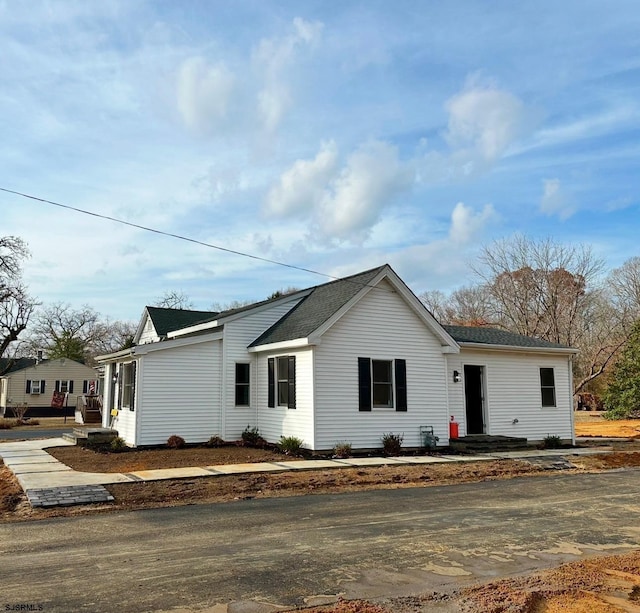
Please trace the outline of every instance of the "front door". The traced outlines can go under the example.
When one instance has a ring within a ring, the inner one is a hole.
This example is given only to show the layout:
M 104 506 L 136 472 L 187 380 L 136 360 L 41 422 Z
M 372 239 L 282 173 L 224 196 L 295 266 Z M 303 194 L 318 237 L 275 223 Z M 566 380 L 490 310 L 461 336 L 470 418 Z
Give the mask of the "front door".
M 466 435 L 481 434 L 485 433 L 484 421 L 483 366 L 465 365 L 464 370 L 465 399 L 466 411 Z

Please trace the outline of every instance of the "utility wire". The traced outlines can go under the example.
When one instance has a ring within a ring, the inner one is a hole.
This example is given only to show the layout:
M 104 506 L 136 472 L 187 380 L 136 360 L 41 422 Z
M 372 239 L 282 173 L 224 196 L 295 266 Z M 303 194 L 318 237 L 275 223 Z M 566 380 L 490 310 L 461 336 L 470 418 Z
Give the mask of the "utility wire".
M 97 213 L 24 193 L 6 188 L 0 186 L 0 191 L 58 207 L 94 217 L 110 221 L 131 227 L 161 235 L 196 244 L 228 253 L 300 271 L 305 272 L 335 280 L 339 280 L 342 278 L 331 275 L 310 269 L 274 260 L 260 256 L 239 251 L 176 234 L 130 222 L 106 215 Z M 376 286 L 369 286 L 369 284 L 350 281 L 364 287 L 371 287 L 377 289 L 383 289 Z M 342 279 L 348 281 L 348 279 Z

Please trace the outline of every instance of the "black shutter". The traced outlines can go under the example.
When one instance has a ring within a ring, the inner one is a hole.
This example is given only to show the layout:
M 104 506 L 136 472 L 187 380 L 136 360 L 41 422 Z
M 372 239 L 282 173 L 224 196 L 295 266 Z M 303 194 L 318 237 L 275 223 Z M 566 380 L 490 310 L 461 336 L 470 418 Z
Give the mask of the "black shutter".
M 402 359 L 395 359 L 395 374 L 396 396 L 396 411 L 407 411 L 407 393 L 406 370 L 406 360 Z
M 68 390 L 70 394 L 73 393 L 74 389 L 74 381 L 72 380 L 70 380 L 68 384 Z
M 275 407 L 275 358 L 268 358 L 268 407 Z
M 56 380 L 55 383 L 55 391 L 58 392 L 60 391 L 60 380 Z
M 358 357 L 358 374 L 359 396 L 359 411 L 371 411 L 372 407 L 371 382 L 371 373 L 370 358 Z
M 26 383 L 26 394 L 31 394 L 31 380 L 27 380 Z
M 288 409 L 295 409 L 296 407 L 296 371 L 295 373 L 296 360 L 295 356 L 288 356 Z
M 82 394 L 85 395 L 87 394 L 88 390 L 88 380 L 83 380 L 83 389 Z
M 134 412 L 135 408 L 136 381 L 136 372 L 137 362 L 133 360 L 131 370 L 131 386 L 130 405 L 129 410 Z
M 41 393 L 45 394 L 45 380 L 41 380 L 40 383 L 40 387 Z

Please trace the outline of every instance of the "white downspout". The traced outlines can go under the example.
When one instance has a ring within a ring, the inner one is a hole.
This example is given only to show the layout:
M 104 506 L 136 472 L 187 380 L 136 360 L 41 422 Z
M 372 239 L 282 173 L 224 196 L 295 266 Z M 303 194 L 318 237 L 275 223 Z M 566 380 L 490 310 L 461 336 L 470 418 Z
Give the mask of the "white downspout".
M 576 445 L 575 427 L 574 420 L 574 400 L 573 377 L 573 358 L 574 358 L 573 354 L 568 357 L 569 380 L 570 404 L 570 421 L 571 427 L 572 445 Z

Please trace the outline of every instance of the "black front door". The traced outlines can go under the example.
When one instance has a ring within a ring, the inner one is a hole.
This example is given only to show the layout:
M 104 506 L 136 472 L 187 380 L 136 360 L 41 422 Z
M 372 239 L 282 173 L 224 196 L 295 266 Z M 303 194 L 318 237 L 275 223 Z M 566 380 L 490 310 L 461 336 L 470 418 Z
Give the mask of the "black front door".
M 464 372 L 465 395 L 466 413 L 466 434 L 468 435 L 484 433 L 483 399 L 482 366 L 468 365 L 464 365 Z

